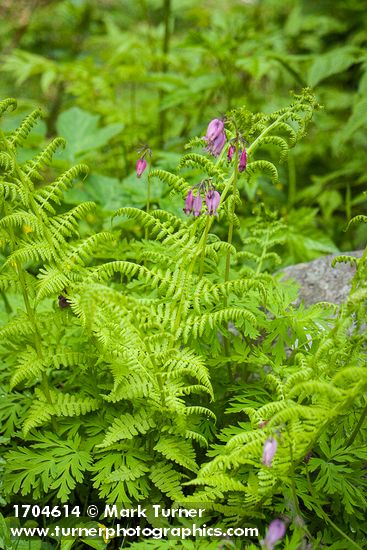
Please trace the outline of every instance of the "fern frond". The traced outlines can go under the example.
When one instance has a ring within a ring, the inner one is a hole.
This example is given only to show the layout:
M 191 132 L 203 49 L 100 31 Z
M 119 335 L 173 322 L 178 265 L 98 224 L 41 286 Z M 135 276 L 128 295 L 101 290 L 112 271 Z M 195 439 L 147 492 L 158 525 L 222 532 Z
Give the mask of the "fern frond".
M 34 331 L 34 328 L 32 324 L 26 316 L 19 316 L 14 320 L 10 320 L 5 326 L 0 328 L 0 339 L 3 338 L 4 340 L 8 338 L 14 341 L 18 340 L 22 337 L 32 335 Z
M 31 177 L 36 175 L 39 179 L 40 175 L 39 172 L 46 167 L 51 165 L 54 155 L 59 148 L 65 148 L 66 142 L 62 137 L 56 137 L 34 158 L 26 162 L 23 167 L 26 176 Z
M 47 266 L 46 268 L 41 268 L 38 277 L 39 281 L 37 284 L 37 300 L 39 301 L 48 296 L 56 295 L 60 294 L 63 289 L 68 287 L 69 280 L 67 276 L 56 267 L 51 267 Z
M 14 172 L 15 166 L 15 158 L 8 153 L 3 151 L 1 152 L 0 153 L 0 166 L 4 171 L 5 173 L 10 172 L 10 173 Z M 2 186 L 9 185 L 9 183 L 7 182 L 0 182 L 1 187 Z
M 8 227 L 13 228 L 21 227 L 25 224 L 27 226 L 39 236 L 44 234 L 44 227 L 40 220 L 32 213 L 21 210 L 20 211 L 13 213 L 3 217 L 0 221 L 0 228 L 4 227 L 4 228 Z
M 129 413 L 124 414 L 115 420 L 111 426 L 110 426 L 102 443 L 97 446 L 100 448 L 108 447 L 123 439 L 130 439 L 139 434 L 144 434 L 156 425 L 154 420 L 149 412 L 144 409 L 140 409 L 132 415 Z
M 90 236 L 84 239 L 80 242 L 70 248 L 64 258 L 59 258 L 66 265 L 66 269 L 70 269 L 70 266 L 77 265 L 84 265 L 89 262 L 94 250 L 98 248 L 102 243 L 115 240 L 115 235 L 109 232 L 105 231 Z
M 78 224 L 79 221 L 87 216 L 87 214 L 94 211 L 96 206 L 94 202 L 83 202 L 77 206 L 62 215 L 56 216 L 50 219 L 50 223 L 54 231 L 53 233 L 56 238 L 59 234 L 64 238 L 70 237 L 73 235 L 78 235 L 79 231 Z
M 216 178 L 216 186 L 220 190 L 222 190 L 222 184 L 220 183 L 223 179 L 223 173 L 213 161 L 203 155 L 198 154 L 194 153 L 190 153 L 182 157 L 178 169 L 188 166 L 201 169 L 203 171 L 210 177 Z
M 10 383 L 10 387 L 11 389 L 18 385 L 21 382 L 25 380 L 32 381 L 36 381 L 37 379 L 45 369 L 44 365 L 39 358 L 37 353 L 34 348 L 29 347 L 19 356 L 17 365 L 15 371 L 11 378 Z
M 5 99 L 0 101 L 0 115 L 2 115 L 6 110 L 11 109 L 13 112 L 17 107 L 17 103 L 16 99 L 11 98 L 7 98 Z
M 356 223 L 362 223 L 360 222 L 366 223 L 367 221 L 367 216 L 365 215 L 356 215 L 350 220 L 345 230 L 346 232 L 350 227 L 350 226 Z
M 211 410 L 201 406 L 190 406 L 185 408 L 185 414 L 187 415 L 191 414 L 208 416 L 210 418 L 215 422 L 216 422 L 216 416 Z
M 83 164 L 78 164 L 68 170 L 60 176 L 52 183 L 42 187 L 33 195 L 41 210 L 45 210 L 51 214 L 55 214 L 55 209 L 51 203 L 61 204 L 64 193 L 72 184 L 75 179 L 82 177 L 86 177 L 89 171 L 89 167 Z
M 189 315 L 185 327 L 179 329 L 179 333 L 182 333 L 184 342 L 188 341 L 191 335 L 195 338 L 198 338 L 202 336 L 207 326 L 211 328 L 218 327 L 224 323 L 233 322 L 240 319 L 247 321 L 254 330 L 257 324 L 255 315 L 249 311 L 242 308 L 225 308 L 221 310 L 199 316 Z
M 34 126 L 43 115 L 42 111 L 38 108 L 25 118 L 19 127 L 7 137 L 8 141 L 13 145 L 17 146 L 22 144 L 26 139 Z
M 171 436 L 161 436 L 153 449 L 163 455 L 167 459 L 173 461 L 187 469 L 194 472 L 198 472 L 198 467 L 195 460 L 195 454 L 190 443 L 177 437 Z
M 273 183 L 277 183 L 279 180 L 278 172 L 274 164 L 269 161 L 263 160 L 251 161 L 253 162 L 248 163 L 245 174 L 246 174 L 251 178 L 260 173 L 269 174 Z
M 334 268 L 336 264 L 341 263 L 348 263 L 353 265 L 358 265 L 360 261 L 360 258 L 353 256 L 343 255 L 339 255 L 333 258 L 331 264 Z
M 165 494 L 173 500 L 182 500 L 184 497 L 181 487 L 182 474 L 175 470 L 172 464 L 164 462 L 159 462 L 151 467 L 150 473 L 149 477 L 157 488 L 164 494 Z
M 52 391 L 50 394 L 51 396 L 53 408 L 53 413 L 57 416 L 65 416 L 67 417 L 84 415 L 99 408 L 101 403 L 100 399 L 93 398 L 87 395 L 79 394 L 80 393 L 72 394 L 64 393 Z
M 190 187 L 188 183 L 185 179 L 181 177 L 161 169 L 153 169 L 150 174 L 150 178 L 157 178 L 168 185 L 172 190 L 180 194 L 187 193 Z
M 279 147 L 280 151 L 280 155 L 279 162 L 283 162 L 287 159 L 289 147 L 287 142 L 282 137 L 273 135 L 268 135 L 263 138 L 261 142 L 261 146 L 264 145 L 271 145 Z
M 191 430 L 186 430 L 185 435 L 186 438 L 197 442 L 201 447 L 208 448 L 209 444 L 206 438 L 201 434 L 195 431 Z

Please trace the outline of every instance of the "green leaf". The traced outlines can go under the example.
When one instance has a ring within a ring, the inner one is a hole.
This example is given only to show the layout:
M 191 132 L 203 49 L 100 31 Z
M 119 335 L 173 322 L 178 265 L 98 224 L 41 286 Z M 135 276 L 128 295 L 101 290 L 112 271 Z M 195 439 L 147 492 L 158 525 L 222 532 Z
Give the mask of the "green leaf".
M 344 144 L 349 141 L 353 134 L 361 127 L 367 123 L 367 98 L 363 97 L 358 101 L 354 104 L 352 113 L 347 122 L 342 128 L 335 136 L 333 140 L 333 145 L 335 150 L 337 150 Z
M 73 163 L 74 162 L 92 151 L 102 147 L 108 143 L 110 139 L 120 133 L 123 129 L 123 125 L 118 123 L 109 125 L 102 128 L 98 128 L 99 116 L 85 111 L 77 107 L 74 107 L 62 113 L 59 117 L 56 125 L 58 134 L 66 139 L 67 145 L 65 151 L 60 155 Z
M 359 61 L 360 50 L 350 46 L 345 46 L 343 47 L 336 48 L 324 54 L 317 56 L 315 60 L 312 64 L 308 72 L 307 81 L 310 86 L 315 86 L 320 82 L 328 77 L 345 71 L 351 66 Z

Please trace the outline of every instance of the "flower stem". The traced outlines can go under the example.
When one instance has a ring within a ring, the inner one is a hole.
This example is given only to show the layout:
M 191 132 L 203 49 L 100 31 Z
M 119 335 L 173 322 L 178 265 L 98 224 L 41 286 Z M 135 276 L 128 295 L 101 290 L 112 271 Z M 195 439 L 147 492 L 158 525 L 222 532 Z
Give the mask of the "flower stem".
M 230 212 L 230 220 L 227 239 L 228 244 L 232 244 L 234 225 L 233 221 L 235 210 L 235 197 L 237 190 L 238 173 L 239 153 L 238 155 L 239 138 L 237 128 L 236 129 L 236 142 L 235 157 L 234 161 L 235 165 L 233 175 L 231 179 L 232 193 L 232 202 Z M 229 281 L 230 265 L 231 254 L 229 249 L 227 252 L 224 278 L 224 282 Z M 225 306 L 227 306 L 227 296 L 225 299 Z
M 151 157 L 149 161 L 149 166 L 147 178 L 147 193 L 146 212 L 148 213 L 150 212 L 151 198 L 151 176 L 150 178 L 151 172 L 151 168 L 152 164 Z M 147 226 L 145 229 L 145 239 L 147 240 L 149 237 L 149 230 Z
M 166 73 L 168 68 L 168 62 L 167 57 L 169 52 L 171 32 L 170 24 L 171 20 L 171 0 L 164 0 L 163 3 L 164 30 L 164 34 L 162 46 L 163 61 L 162 64 L 162 73 Z M 159 139 L 159 146 L 163 148 L 165 132 L 166 124 L 166 110 L 162 109 L 162 105 L 165 97 L 165 90 L 160 90 L 159 95 L 159 107 L 158 111 L 159 115 L 159 127 L 158 131 Z

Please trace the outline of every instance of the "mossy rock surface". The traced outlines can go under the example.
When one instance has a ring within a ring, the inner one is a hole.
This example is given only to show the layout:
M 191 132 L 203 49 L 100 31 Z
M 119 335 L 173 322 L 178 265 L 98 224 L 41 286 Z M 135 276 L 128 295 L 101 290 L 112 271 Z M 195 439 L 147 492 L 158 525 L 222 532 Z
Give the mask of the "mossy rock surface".
M 319 302 L 330 302 L 336 304 L 340 304 L 345 301 L 349 293 L 351 285 L 351 281 L 355 272 L 355 266 L 343 263 L 339 263 L 332 267 L 332 261 L 338 254 L 334 254 L 321 257 L 315 260 L 290 266 L 281 270 L 283 279 L 293 279 L 300 285 L 298 303 L 303 301 L 307 306 Z M 343 254 L 357 257 L 362 257 L 363 250 L 349 252 L 343 252 Z

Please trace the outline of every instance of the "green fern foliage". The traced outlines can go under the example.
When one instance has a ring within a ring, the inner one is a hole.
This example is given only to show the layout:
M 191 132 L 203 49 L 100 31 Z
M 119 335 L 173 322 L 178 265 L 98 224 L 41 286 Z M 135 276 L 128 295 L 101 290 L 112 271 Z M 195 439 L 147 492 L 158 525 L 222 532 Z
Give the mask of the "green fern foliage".
M 251 516 L 259 521 L 285 507 L 290 520 L 306 526 L 306 521 L 324 521 L 326 504 L 334 517 L 341 510 L 329 502 L 339 491 L 345 519 L 360 533 L 358 522 L 366 508 L 363 483 L 355 499 L 351 489 L 364 462 L 366 378 L 364 320 L 367 291 L 365 283 L 365 260 L 340 255 L 335 261 L 354 261 L 358 269 L 348 302 L 339 309 L 323 303 L 308 308 L 295 306 L 296 291 L 272 275 L 279 265 L 288 230 L 286 220 L 258 205 L 244 226 L 240 211 L 259 178 L 268 177 L 277 185 L 280 163 L 286 160 L 288 152 L 304 135 L 318 102 L 307 88 L 288 107 L 269 114 L 251 113 L 244 108 L 231 111 L 224 120 L 225 146 L 216 158 L 210 154 L 201 138 L 192 140 L 174 174 L 160 168 L 149 171 L 148 181 L 159 179 L 183 206 L 190 191 L 201 194 L 201 212 L 165 211 L 148 202 L 145 210 L 123 204 L 97 233 L 86 221 L 96 214 L 95 203 L 85 202 L 70 208 L 63 198 L 69 188 L 88 173 L 88 167 L 79 164 L 58 175 L 52 157 L 65 142 L 57 137 L 32 159 L 21 163 L 16 154 L 41 114 L 37 109 L 15 131 L 0 136 L 0 237 L 1 251 L 0 290 L 5 304 L 0 333 L 6 345 L 1 342 L 0 417 L 7 440 L 0 442 L 3 492 L 10 506 L 17 494 L 31 499 L 88 502 L 102 500 L 109 503 L 160 503 L 168 508 L 174 501 L 204 503 L 211 513 L 211 521 L 225 526 Z M 221 195 L 214 215 L 207 194 L 215 191 Z M 232 163 L 225 156 L 230 143 L 237 146 Z M 276 448 L 271 459 L 264 457 L 265 444 Z M 314 487 L 322 495 L 321 504 L 312 504 Z M 247 166 L 239 166 L 239 155 L 247 148 Z M 0 113 L 15 106 L 11 100 L 0 103 Z

